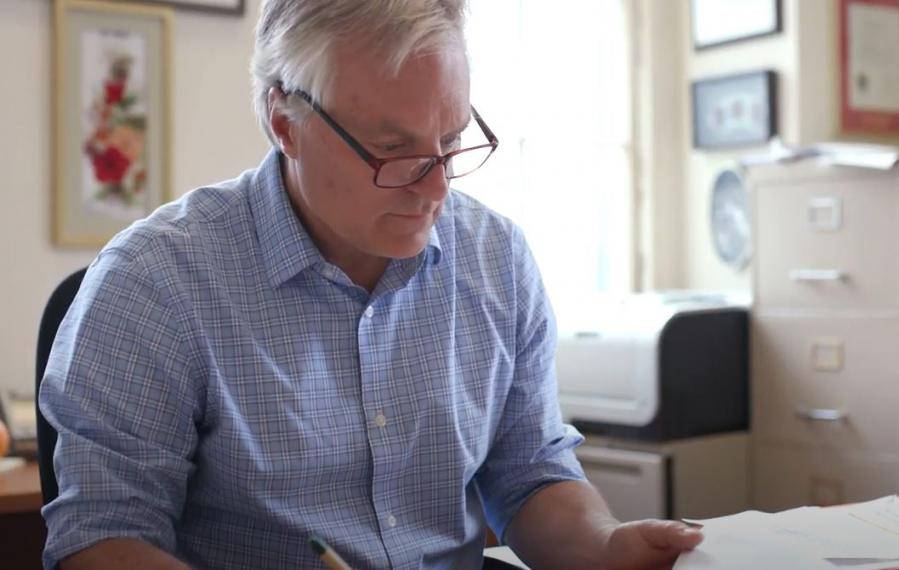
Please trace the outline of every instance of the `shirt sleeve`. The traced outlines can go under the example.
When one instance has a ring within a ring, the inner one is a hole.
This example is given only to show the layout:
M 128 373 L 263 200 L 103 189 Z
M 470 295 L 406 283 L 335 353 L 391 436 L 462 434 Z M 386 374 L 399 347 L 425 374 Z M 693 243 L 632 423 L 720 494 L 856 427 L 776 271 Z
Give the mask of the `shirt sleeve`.
M 477 475 L 477 484 L 485 504 L 486 518 L 494 532 L 502 539 L 508 524 L 521 507 L 534 493 L 551 483 L 570 480 L 585 480 L 584 473 L 574 453 L 574 448 L 585 439 L 571 426 L 563 423 L 558 403 L 555 371 L 556 325 L 535 261 L 520 232 L 515 233 L 512 241 L 516 289 L 516 305 L 517 317 L 514 374 L 491 451 Z
M 58 433 L 54 464 L 60 495 L 42 510 L 49 531 L 43 560 L 46 568 L 55 568 L 59 560 L 105 539 L 120 537 L 138 538 L 174 554 L 176 546 L 174 526 L 183 509 L 201 409 L 200 396 L 191 377 L 189 356 L 173 307 L 176 301 L 154 282 L 154 273 L 141 264 L 114 251 L 101 253 L 87 273 L 76 298 L 58 330 L 38 397 L 42 412 Z

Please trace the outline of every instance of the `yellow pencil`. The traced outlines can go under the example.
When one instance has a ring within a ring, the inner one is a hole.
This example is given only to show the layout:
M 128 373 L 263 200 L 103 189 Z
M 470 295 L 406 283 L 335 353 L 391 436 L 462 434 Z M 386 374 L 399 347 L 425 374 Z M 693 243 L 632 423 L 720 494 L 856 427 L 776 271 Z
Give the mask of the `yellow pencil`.
M 353 570 L 338 554 L 319 537 L 315 536 L 311 536 L 309 542 L 313 549 L 325 565 L 331 570 Z

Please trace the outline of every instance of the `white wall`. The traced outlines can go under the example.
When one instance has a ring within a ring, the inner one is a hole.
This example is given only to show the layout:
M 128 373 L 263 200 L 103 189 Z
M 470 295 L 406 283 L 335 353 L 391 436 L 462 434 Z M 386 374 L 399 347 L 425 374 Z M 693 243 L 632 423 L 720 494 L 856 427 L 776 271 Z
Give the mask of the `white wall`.
M 639 254 L 639 289 L 646 290 L 680 288 L 685 281 L 683 239 L 684 217 L 683 179 L 685 175 L 683 157 L 684 124 L 680 117 L 686 98 L 682 49 L 678 49 L 685 34 L 683 27 L 686 3 L 666 0 L 639 0 L 636 5 L 637 36 L 635 81 L 638 86 L 635 109 L 637 174 L 635 181 L 638 227 L 636 232 Z
M 48 0 L 0 0 L 0 75 L 5 81 L 0 93 L 0 171 L 4 176 L 0 212 L 0 244 L 6 274 L 0 286 L 0 389 L 31 390 L 34 380 L 34 363 L 38 324 L 45 303 L 54 286 L 67 274 L 89 263 L 97 250 L 55 248 L 51 242 L 51 94 L 52 1 Z M 259 163 L 269 145 L 256 126 L 249 94 L 248 64 L 252 49 L 252 30 L 259 0 L 248 0 L 247 15 L 239 18 L 176 11 L 173 33 L 173 191 L 177 196 L 197 186 L 231 177 Z

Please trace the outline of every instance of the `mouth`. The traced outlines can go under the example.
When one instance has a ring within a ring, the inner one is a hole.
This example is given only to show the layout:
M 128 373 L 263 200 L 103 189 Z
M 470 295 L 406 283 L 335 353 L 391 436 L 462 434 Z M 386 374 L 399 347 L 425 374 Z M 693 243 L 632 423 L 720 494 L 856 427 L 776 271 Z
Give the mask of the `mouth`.
M 412 221 L 429 219 L 433 214 L 433 212 L 425 212 L 427 213 L 404 214 L 393 214 L 394 216 Z

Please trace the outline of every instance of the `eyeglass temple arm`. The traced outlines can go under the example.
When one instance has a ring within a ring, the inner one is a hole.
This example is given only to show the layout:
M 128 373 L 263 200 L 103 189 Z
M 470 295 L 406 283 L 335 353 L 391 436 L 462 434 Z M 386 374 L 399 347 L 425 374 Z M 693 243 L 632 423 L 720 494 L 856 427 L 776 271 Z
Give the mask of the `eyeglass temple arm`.
M 472 104 L 471 108 L 473 117 L 480 127 L 491 144 L 494 145 L 498 144 L 498 140 L 494 133 L 487 125 L 480 115 Z
M 375 168 L 379 167 L 381 160 L 371 154 L 325 112 L 315 100 L 305 90 L 298 89 L 292 92 L 299 96 L 310 105 L 315 112 L 326 121 L 331 128 L 335 130 L 340 137 L 365 161 Z M 471 107 L 472 115 L 484 133 L 491 145 L 497 145 L 498 141 L 497 137 L 482 118 L 473 105 Z M 283 86 L 279 81 L 279 89 L 285 93 Z
M 320 106 L 307 92 L 301 89 L 298 89 L 292 92 L 300 97 L 310 105 L 313 110 L 366 162 L 374 168 L 378 168 L 381 162 L 359 143 L 328 114 Z M 286 93 L 280 84 L 281 91 Z

